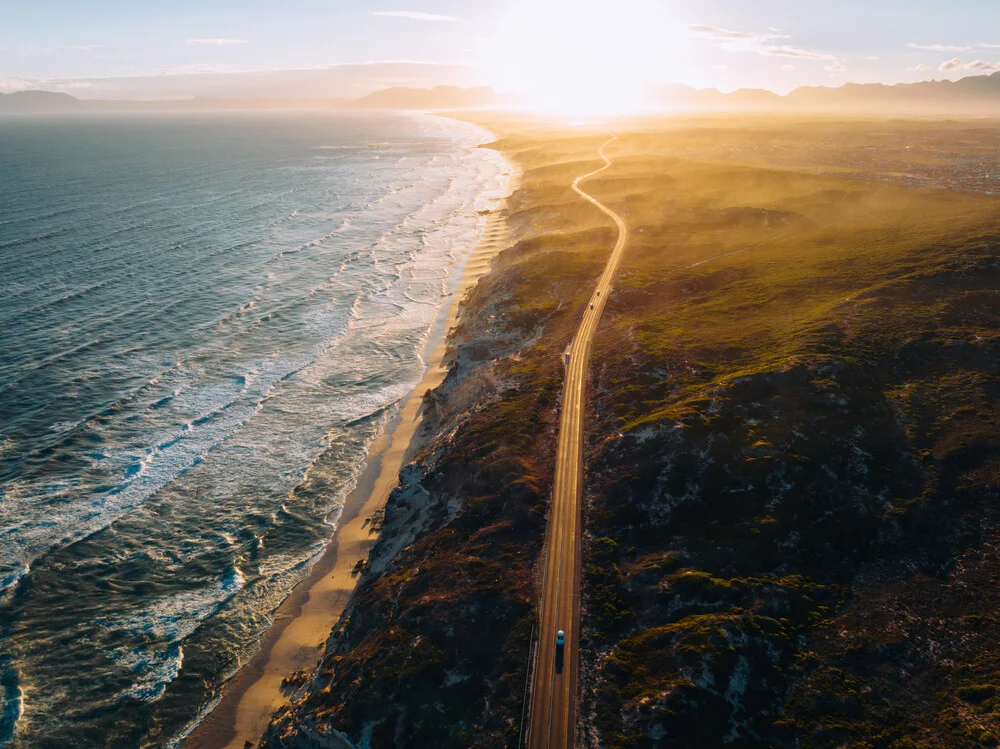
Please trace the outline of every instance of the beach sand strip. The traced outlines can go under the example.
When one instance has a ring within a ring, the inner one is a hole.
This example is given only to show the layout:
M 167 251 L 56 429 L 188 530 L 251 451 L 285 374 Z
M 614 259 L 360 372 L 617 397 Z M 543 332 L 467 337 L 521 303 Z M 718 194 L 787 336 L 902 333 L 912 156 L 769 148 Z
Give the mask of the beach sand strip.
M 449 337 L 458 320 L 461 302 L 482 277 L 489 273 L 494 257 L 508 245 L 505 198 L 489 215 L 482 239 L 467 259 L 422 381 L 408 396 L 400 412 L 370 448 L 365 467 L 353 491 L 347 496 L 336 534 L 308 576 L 297 585 L 275 613 L 273 624 L 262 639 L 260 649 L 226 685 L 219 703 L 181 745 L 183 749 L 244 749 L 257 744 L 276 710 L 289 702 L 290 689 L 281 682 L 297 672 L 311 673 L 322 658 L 329 635 L 349 603 L 358 579 L 355 569 L 358 562 L 366 560 L 377 538 L 371 521 L 397 485 L 400 470 L 422 447 L 418 438 L 424 394 L 440 385 L 447 374 L 445 358 Z M 515 191 L 517 178 L 512 173 L 507 197 Z

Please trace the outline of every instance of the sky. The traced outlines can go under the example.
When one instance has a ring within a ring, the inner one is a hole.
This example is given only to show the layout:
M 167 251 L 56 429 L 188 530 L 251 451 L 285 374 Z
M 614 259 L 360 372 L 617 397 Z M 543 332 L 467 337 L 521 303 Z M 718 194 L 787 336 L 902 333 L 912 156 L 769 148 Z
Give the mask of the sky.
M 95 79 L 197 73 L 320 68 L 351 63 L 410 61 L 466 70 L 462 83 L 475 82 L 522 93 L 550 96 L 555 89 L 577 97 L 589 90 L 625 96 L 631 89 L 663 82 L 680 82 L 704 88 L 768 88 L 782 93 L 802 85 L 839 85 L 847 81 L 893 83 L 968 76 L 1000 70 L 1000 3 L 983 0 L 637 0 L 390 0 L 21 0 L 0 0 L 0 92 L 32 87 L 85 92 Z

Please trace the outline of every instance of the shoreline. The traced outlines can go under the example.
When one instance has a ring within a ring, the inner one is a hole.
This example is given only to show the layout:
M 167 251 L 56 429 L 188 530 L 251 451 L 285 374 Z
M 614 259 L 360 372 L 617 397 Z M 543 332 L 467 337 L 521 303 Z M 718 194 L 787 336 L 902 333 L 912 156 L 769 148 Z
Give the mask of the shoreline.
M 261 639 L 259 649 L 224 686 L 219 701 L 178 745 L 183 749 L 241 749 L 259 742 L 276 709 L 287 703 L 298 687 L 283 687 L 282 680 L 299 671 L 310 673 L 322 659 L 329 636 L 350 603 L 359 578 L 355 571 L 356 562 L 366 560 L 379 535 L 371 529 L 371 520 L 397 486 L 400 471 L 425 444 L 418 431 L 422 423 L 422 407 L 425 394 L 439 386 L 447 374 L 446 352 L 459 316 L 461 303 L 479 280 L 489 272 L 494 257 L 507 246 L 506 209 L 509 198 L 517 188 L 520 174 L 508 161 L 509 175 L 506 193 L 491 210 L 479 239 L 464 261 L 442 323 L 431 331 L 426 350 L 431 352 L 422 380 L 406 397 L 401 408 L 369 448 L 362 474 L 344 502 L 337 529 L 318 561 L 275 611 L 272 624 Z

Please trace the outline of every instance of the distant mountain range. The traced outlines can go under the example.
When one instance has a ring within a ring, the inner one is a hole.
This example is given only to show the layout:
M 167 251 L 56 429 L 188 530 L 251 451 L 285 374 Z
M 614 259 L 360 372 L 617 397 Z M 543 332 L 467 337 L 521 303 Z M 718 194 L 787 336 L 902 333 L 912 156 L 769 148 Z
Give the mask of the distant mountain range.
M 741 89 L 727 94 L 714 89 L 695 89 L 681 85 L 665 86 L 657 92 L 656 103 L 663 107 L 694 110 L 721 110 L 900 114 L 958 114 L 975 115 L 1000 114 L 1000 72 L 989 75 L 967 77 L 954 82 L 945 80 L 893 85 L 848 83 L 840 87 L 801 87 L 783 96 L 767 90 Z
M 81 102 L 68 94 L 43 91 L 21 91 L 10 94 L 0 94 L 0 113 L 36 113 L 72 111 L 79 106 Z
M 372 62 L 355 64 L 344 64 L 312 69 L 262 70 L 233 72 L 185 72 L 183 68 L 155 75 L 108 78 L 79 78 L 48 81 L 12 78 L 0 72 L 0 82 L 16 83 L 21 90 L 43 90 L 64 91 L 86 100 L 151 101 L 205 99 L 296 99 L 354 99 L 378 90 L 396 86 L 423 88 L 445 85 L 468 87 L 480 85 L 475 68 L 469 66 L 407 62 Z
M 862 114 L 1000 115 L 1000 72 L 990 75 L 968 77 L 957 81 L 932 81 L 909 84 L 847 84 L 838 88 L 804 87 L 782 96 L 766 90 L 743 89 L 726 94 L 714 89 L 696 89 L 680 84 L 666 85 L 655 92 L 655 105 L 666 109 L 696 111 L 820 112 Z M 221 96 L 144 101 L 78 99 L 68 94 L 42 91 L 24 91 L 0 96 L 0 113 L 48 113 L 73 112 L 304 108 L 369 108 L 426 110 L 513 107 L 518 103 L 515 97 L 500 94 L 487 87 L 438 86 L 433 88 L 394 87 L 382 89 L 358 98 L 225 97 Z
M 395 87 L 377 91 L 357 99 L 337 98 L 225 98 L 221 97 L 150 101 L 100 100 L 79 99 L 64 93 L 41 91 L 24 91 L 0 95 L 0 113 L 41 114 L 50 113 L 140 111 L 306 108 L 319 109 L 350 108 L 429 110 L 513 106 L 517 103 L 512 97 L 500 95 L 488 87 L 461 88 L 454 86 L 439 86 L 428 89 Z

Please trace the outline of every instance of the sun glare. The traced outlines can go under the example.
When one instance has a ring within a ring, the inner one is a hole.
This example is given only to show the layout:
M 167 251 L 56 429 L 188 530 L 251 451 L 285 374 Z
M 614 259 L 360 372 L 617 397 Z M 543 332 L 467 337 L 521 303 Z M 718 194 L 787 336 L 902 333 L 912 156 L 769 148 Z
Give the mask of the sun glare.
M 490 41 L 487 64 L 497 88 L 519 94 L 531 108 L 544 112 L 571 115 L 608 115 L 639 110 L 645 107 L 651 85 L 669 78 L 669 61 L 661 33 L 665 25 L 660 7 L 646 0 L 625 0 L 597 3 L 562 0 L 537 0 L 513 8 Z

